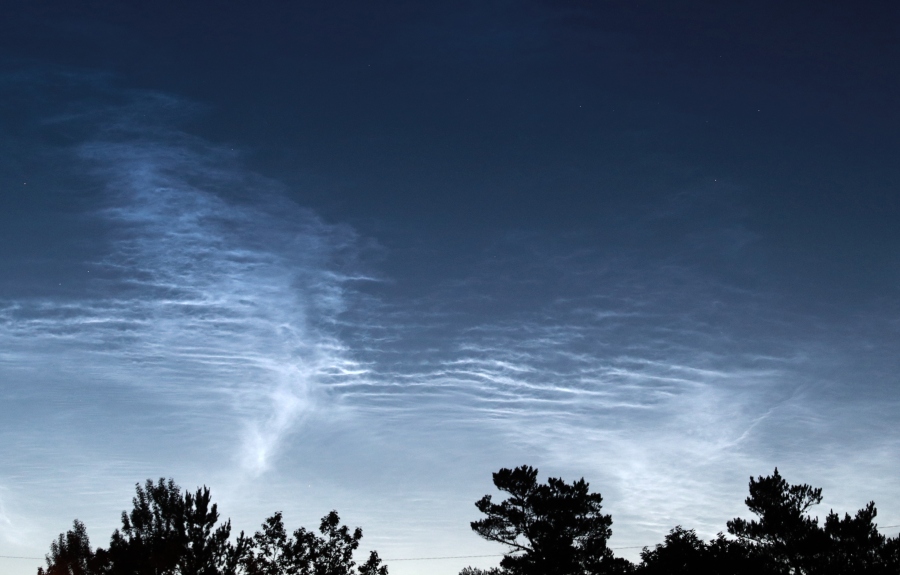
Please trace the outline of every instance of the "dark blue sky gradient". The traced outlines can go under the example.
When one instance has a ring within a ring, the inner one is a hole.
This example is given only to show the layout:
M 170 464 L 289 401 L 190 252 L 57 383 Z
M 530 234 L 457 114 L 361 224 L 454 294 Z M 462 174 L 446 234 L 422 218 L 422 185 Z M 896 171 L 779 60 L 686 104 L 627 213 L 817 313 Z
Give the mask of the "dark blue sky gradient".
M 549 232 L 610 227 L 610 215 L 659 201 L 676 189 L 718 183 L 743 191 L 747 220 L 771 238 L 771 266 L 793 284 L 798 268 L 812 280 L 805 290 L 826 283 L 895 282 L 875 264 L 868 274 L 847 273 L 848 268 L 872 259 L 872 246 L 890 246 L 897 210 L 893 153 L 897 149 L 896 14 L 876 4 L 868 9 L 828 3 L 787 8 L 771 2 L 744 8 L 698 3 L 511 4 L 478 2 L 426 8 L 415 3 L 378 8 L 362 3 L 340 3 L 326 8 L 292 4 L 198 6 L 187 10 L 164 4 L 103 10 L 32 6 L 7 22 L 5 51 L 11 58 L 113 73 L 119 86 L 172 92 L 210 108 L 191 128 L 214 141 L 237 142 L 250 152 L 252 166 L 305 188 L 299 200 L 356 225 L 415 233 L 426 242 L 471 242 L 477 248 L 500 229 Z M 832 256 L 823 262 L 815 255 L 827 250 Z
M 303 497 L 280 501 L 304 485 L 359 523 L 386 557 L 490 553 L 466 529 L 496 467 L 529 463 L 568 478 L 582 475 L 606 496 L 619 546 L 653 544 L 678 522 L 711 536 L 740 511 L 747 477 L 780 467 L 790 479 L 826 486 L 826 503 L 849 510 L 875 497 L 887 525 L 900 523 L 900 501 L 889 481 L 900 467 L 896 426 L 900 333 L 900 8 L 889 3 L 543 2 L 226 2 L 78 3 L 10 0 L 0 21 L 0 350 L 0 392 L 6 400 L 0 434 L 19 448 L 0 478 L 0 544 L 21 554 L 37 554 L 72 518 L 92 513 L 68 502 L 63 517 L 49 509 L 30 517 L 24 511 L 50 493 L 84 494 L 97 467 L 114 470 L 90 504 L 101 543 L 134 482 L 155 474 L 218 487 L 246 531 L 280 505 L 310 523 L 320 510 Z M 73 465 L 71 486 L 52 473 L 27 488 L 53 459 Z M 429 571 L 455 574 L 464 562 Z M 42 432 L 24 422 L 48 420 Z

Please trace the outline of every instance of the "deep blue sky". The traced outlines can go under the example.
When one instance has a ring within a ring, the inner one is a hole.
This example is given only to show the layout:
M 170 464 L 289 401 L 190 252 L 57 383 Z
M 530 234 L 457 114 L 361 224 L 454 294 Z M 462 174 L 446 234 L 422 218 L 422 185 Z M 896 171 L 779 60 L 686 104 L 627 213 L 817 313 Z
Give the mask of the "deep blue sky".
M 825 486 L 826 504 L 851 511 L 874 497 L 886 525 L 900 524 L 900 500 L 891 481 L 900 469 L 897 398 L 900 338 L 900 39 L 900 9 L 888 3 L 758 2 L 735 6 L 711 2 L 334 2 L 63 3 L 10 0 L 0 21 L 0 398 L 0 554 L 36 556 L 77 515 L 101 545 L 135 482 L 149 476 L 172 476 L 186 486 L 209 483 L 239 527 L 249 531 L 270 512 L 283 508 L 289 522 L 310 524 L 333 507 L 366 529 L 367 541 L 386 558 L 491 553 L 468 529 L 476 499 L 490 490 L 490 471 L 524 463 L 570 479 L 583 476 L 604 495 L 615 522 L 613 546 L 652 545 L 678 522 L 711 536 L 741 510 L 747 477 L 780 468 L 789 480 Z M 428 573 L 449 574 L 483 559 L 428 564 Z M 422 573 L 422 564 L 391 564 L 391 573 Z

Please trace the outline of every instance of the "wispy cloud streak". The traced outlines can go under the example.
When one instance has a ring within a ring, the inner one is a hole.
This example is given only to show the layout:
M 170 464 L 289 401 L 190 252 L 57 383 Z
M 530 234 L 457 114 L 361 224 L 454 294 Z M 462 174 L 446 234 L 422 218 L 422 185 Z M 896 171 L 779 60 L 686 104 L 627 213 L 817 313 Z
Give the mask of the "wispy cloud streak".
M 461 421 L 495 428 L 485 436 L 503 439 L 482 449 L 495 454 L 525 454 L 528 462 L 543 465 L 552 473 L 593 478 L 628 535 L 627 544 L 656 540 L 684 517 L 709 536 L 722 528 L 725 519 L 744 512 L 740 504 L 748 475 L 769 472 L 775 464 L 789 470 L 813 470 L 824 459 L 835 460 L 861 450 L 882 455 L 888 448 L 880 438 L 865 446 L 835 437 L 829 447 L 823 440 L 847 425 L 851 415 L 828 413 L 830 387 L 843 387 L 855 363 L 842 347 L 841 328 L 809 329 L 817 322 L 789 308 L 773 290 L 758 284 L 753 271 L 760 258 L 751 248 L 753 235 L 728 218 L 715 226 L 712 218 L 708 229 L 690 229 L 684 239 L 624 249 L 553 249 L 553 242 L 521 242 L 483 254 L 485 264 L 409 306 L 413 311 L 396 310 L 395 325 L 415 326 L 409 334 L 383 338 L 379 349 L 359 345 L 373 370 L 342 385 L 347 398 L 361 409 L 395 414 L 392 421 L 415 419 L 426 411 L 434 421 Z M 651 227 L 667 215 L 651 214 Z M 844 367 L 833 371 L 836 356 Z M 505 464 L 522 463 L 521 455 Z
M 274 184 L 241 168 L 236 155 L 176 131 L 136 123 L 134 117 L 160 111 L 157 97 L 134 104 L 101 130 L 100 137 L 79 147 L 76 159 L 104 190 L 102 203 L 89 216 L 107 240 L 107 252 L 82 266 L 89 279 L 80 298 L 6 301 L 0 310 L 0 338 L 23 355 L 5 354 L 4 363 L 36 361 L 35 350 L 68 354 L 72 360 L 193 413 L 232 413 L 244 428 L 240 457 L 246 469 L 259 473 L 269 465 L 281 441 L 307 412 L 321 407 L 328 394 L 323 383 L 348 370 L 349 359 L 332 329 L 345 304 L 346 261 L 356 239 L 349 229 L 326 224 L 314 214 L 289 202 Z
M 435 540 L 458 535 L 473 516 L 471 488 L 501 465 L 533 464 L 567 479 L 584 475 L 604 496 L 616 520 L 617 545 L 654 543 L 678 521 L 712 534 L 741 509 L 747 475 L 769 472 L 773 465 L 832 470 L 835 485 L 862 485 L 861 465 L 884 471 L 896 468 L 895 400 L 884 400 L 899 366 L 888 342 L 897 341 L 897 324 L 865 317 L 844 330 L 838 320 L 802 315 L 760 279 L 756 236 L 743 224 L 726 193 L 682 194 L 655 211 L 604 232 L 610 246 L 592 235 L 554 238 L 512 233 L 471 256 L 471 268 L 440 279 L 416 277 L 426 295 L 408 296 L 399 277 L 378 284 L 377 296 L 360 287 L 360 238 L 348 227 L 331 224 L 289 199 L 291 192 L 241 166 L 239 155 L 171 127 L 189 106 L 171 97 L 142 94 L 122 105 L 55 116 L 52 123 L 80 126 L 65 173 L 82 172 L 83 219 L 91 226 L 92 254 L 75 263 L 48 256 L 47 263 L 82 275 L 54 294 L 0 300 L 0 393 L 29 413 L 2 428 L 6 445 L 27 445 L 4 453 L 18 477 L 0 476 L 3 485 L 48 484 L 33 490 L 32 501 L 58 493 L 97 492 L 96 476 L 126 486 L 146 469 L 174 475 L 194 464 L 199 481 L 215 481 L 216 470 L 190 460 L 205 455 L 242 483 L 234 506 L 262 506 L 244 514 L 256 521 L 274 505 L 294 504 L 303 485 L 337 507 L 372 512 L 366 527 L 408 547 L 421 531 L 422 500 L 442 523 Z M 20 529 L 24 495 L 0 508 L 0 537 Z M 64 490 L 56 470 L 69 464 L 83 471 L 68 473 Z M 894 488 L 884 479 L 875 497 Z

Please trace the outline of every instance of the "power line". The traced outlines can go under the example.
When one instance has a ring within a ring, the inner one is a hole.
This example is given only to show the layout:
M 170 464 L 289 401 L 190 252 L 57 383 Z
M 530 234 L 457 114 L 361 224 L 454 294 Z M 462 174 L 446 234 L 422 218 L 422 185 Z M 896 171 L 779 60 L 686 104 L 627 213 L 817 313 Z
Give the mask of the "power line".
M 456 556 L 428 557 L 383 559 L 384 562 L 413 561 L 438 560 L 449 559 L 472 558 L 495 557 L 501 557 L 505 554 L 491 554 L 487 555 L 478 555 Z
M 446 556 L 432 557 L 402 558 L 384 559 L 382 560 L 386 563 L 390 562 L 411 561 L 423 561 L 440 560 L 453 559 L 474 558 L 497 557 L 502 557 L 507 554 L 489 554 L 487 555 Z M 633 546 L 610 547 L 611 550 L 631 549 L 649 547 L 648 545 L 637 545 Z M 881 526 L 880 529 L 887 529 L 896 527 L 900 527 L 900 525 Z
M 437 560 L 449 559 L 472 558 L 495 557 L 502 557 L 507 554 L 490 554 L 488 555 L 477 555 L 455 556 L 427 557 L 383 559 L 385 563 L 393 561 L 395 562 L 400 561 L 414 561 Z M 617 547 L 609 548 L 612 550 L 638 548 L 642 548 L 646 546 L 628 546 L 626 547 Z
M 486 555 L 445 556 L 435 557 L 399 558 L 383 559 L 384 562 L 417 561 L 440 560 L 453 559 L 472 558 L 501 557 L 507 554 L 488 554 Z M 41 557 L 11 556 L 0 555 L 0 558 L 7 559 L 18 559 L 41 560 L 45 558 Z M 649 546 L 636 545 L 638 546 L 611 547 L 611 550 L 631 549 L 649 547 Z M 900 527 L 900 524 L 879 527 L 885 529 Z

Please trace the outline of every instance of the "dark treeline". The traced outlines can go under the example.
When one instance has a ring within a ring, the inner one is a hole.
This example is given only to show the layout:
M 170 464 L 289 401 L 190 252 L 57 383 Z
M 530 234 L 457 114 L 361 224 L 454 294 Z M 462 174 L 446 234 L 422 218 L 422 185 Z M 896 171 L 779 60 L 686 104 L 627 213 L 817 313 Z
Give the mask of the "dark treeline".
M 160 479 L 157 483 L 147 480 L 145 486 L 137 485 L 132 512 L 122 512 L 121 527 L 112 534 L 108 548 L 92 549 L 84 524 L 76 520 L 72 529 L 53 542 L 46 558 L 48 568 L 38 570 L 38 575 L 386 575 L 387 569 L 373 550 L 364 565 L 357 565 L 352 557 L 362 538 L 362 530 L 341 526 L 338 514 L 333 511 L 322 519 L 318 534 L 301 528 L 290 534 L 286 531 L 280 511 L 267 519 L 251 538 L 242 532 L 232 539 L 230 520 L 220 523 L 216 504 L 211 503 L 209 488 L 205 487 L 194 492 L 184 492 L 171 480 Z
M 851 516 L 829 512 L 822 523 L 808 511 L 822 501 L 822 490 L 808 485 L 789 485 L 776 469 L 772 475 L 750 480 L 750 493 L 745 501 L 754 519 L 736 518 L 726 523 L 726 530 L 710 541 L 701 540 L 693 530 L 677 526 L 655 548 L 644 547 L 638 565 L 614 555 L 607 543 L 613 532 L 611 515 L 602 513 L 602 495 L 591 492 L 583 479 L 570 483 L 554 477 L 540 484 L 535 468 L 524 466 L 493 473 L 494 485 L 508 496 L 497 504 L 489 494 L 475 504 L 484 517 L 470 524 L 475 534 L 506 547 L 500 566 L 486 570 L 467 567 L 459 575 L 592 575 L 609 574 L 680 575 L 900 575 L 900 538 L 881 535 L 874 522 L 877 512 L 873 502 Z M 172 480 L 137 484 L 131 512 L 122 512 L 121 527 L 112 534 L 108 548 L 92 548 L 84 524 L 76 520 L 72 529 L 51 543 L 46 569 L 40 568 L 37 575 L 387 575 L 388 571 L 374 550 L 362 565 L 353 561 L 362 537 L 361 529 L 350 530 L 333 511 L 323 518 L 317 533 L 301 527 L 289 535 L 279 512 L 268 518 L 253 536 L 232 535 L 230 521 L 221 522 L 208 488 L 184 493 Z
M 589 492 L 589 485 L 582 479 L 570 484 L 552 477 L 545 485 L 537 482 L 537 470 L 523 465 L 513 470 L 503 469 L 493 475 L 495 487 L 509 495 L 502 503 L 494 503 L 489 494 L 475 504 L 486 517 L 471 524 L 472 529 L 483 538 L 505 544 L 510 549 L 497 568 L 486 570 L 466 568 L 459 575 L 562 575 L 613 574 L 678 575 L 900 575 L 900 540 L 880 535 L 873 521 L 877 513 L 873 502 L 852 516 L 830 512 L 821 526 L 807 511 L 822 500 L 821 489 L 787 483 L 776 469 L 773 475 L 750 480 L 750 494 L 744 501 L 756 518 L 751 520 L 738 518 L 727 522 L 727 534 L 721 533 L 709 542 L 702 541 L 694 531 L 677 526 L 654 548 L 643 548 L 640 565 L 615 557 L 607 545 L 611 534 L 612 518 L 601 512 L 602 496 Z

